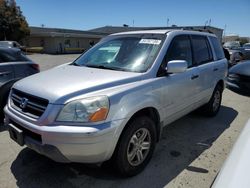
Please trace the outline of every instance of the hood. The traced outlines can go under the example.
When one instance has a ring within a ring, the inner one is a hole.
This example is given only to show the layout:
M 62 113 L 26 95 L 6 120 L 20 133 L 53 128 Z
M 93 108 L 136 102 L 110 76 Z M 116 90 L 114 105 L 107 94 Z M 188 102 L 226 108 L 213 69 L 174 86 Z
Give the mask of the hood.
M 61 104 L 63 101 L 76 96 L 87 93 L 112 87 L 119 85 L 137 81 L 141 80 L 141 73 L 126 72 L 102 69 L 83 67 L 68 65 L 64 65 L 66 66 L 61 66 L 27 77 L 17 82 L 13 87 L 26 93 L 46 99 L 51 103 L 57 104 Z
M 235 65 L 229 69 L 229 73 L 234 74 L 238 74 L 248 76 L 250 76 L 250 60 L 245 60 L 247 61 L 243 61 L 239 63 L 236 65 Z

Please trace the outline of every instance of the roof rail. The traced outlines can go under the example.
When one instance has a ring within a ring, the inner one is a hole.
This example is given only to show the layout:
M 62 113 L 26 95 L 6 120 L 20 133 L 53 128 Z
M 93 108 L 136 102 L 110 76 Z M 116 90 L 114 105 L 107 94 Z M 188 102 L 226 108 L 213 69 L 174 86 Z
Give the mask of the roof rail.
M 184 27 L 180 29 L 184 30 L 188 30 L 201 32 L 205 32 L 215 34 L 205 26 L 204 26 L 203 30 L 201 27 L 200 29 L 191 27 Z

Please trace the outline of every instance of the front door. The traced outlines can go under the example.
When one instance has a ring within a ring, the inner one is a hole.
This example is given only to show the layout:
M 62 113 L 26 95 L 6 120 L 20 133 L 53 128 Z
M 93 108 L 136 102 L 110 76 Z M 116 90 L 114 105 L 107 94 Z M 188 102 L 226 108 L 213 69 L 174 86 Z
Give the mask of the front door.
M 197 103 L 197 95 L 199 91 L 200 80 L 199 73 L 199 68 L 194 65 L 193 61 L 190 37 L 186 35 L 182 35 L 174 38 L 171 43 L 168 50 L 163 63 L 161 67 L 166 67 L 168 62 L 172 60 L 186 60 L 188 63 L 188 68 L 185 72 L 181 73 L 168 74 L 161 77 L 163 86 L 162 87 L 163 107 L 165 114 L 165 123 L 168 123 L 187 113 L 193 108 L 193 104 Z

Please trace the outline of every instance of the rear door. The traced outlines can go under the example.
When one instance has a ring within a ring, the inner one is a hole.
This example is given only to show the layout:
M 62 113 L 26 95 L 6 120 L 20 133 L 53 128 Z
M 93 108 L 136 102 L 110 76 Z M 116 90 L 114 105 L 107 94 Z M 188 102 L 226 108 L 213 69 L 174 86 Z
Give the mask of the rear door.
M 194 63 L 192 54 L 190 37 L 187 35 L 182 35 L 174 38 L 171 43 L 166 54 L 165 59 L 162 65 L 162 71 L 166 67 L 167 63 L 172 60 L 186 60 L 188 63 L 188 68 L 184 73 L 180 73 L 169 74 L 162 76 L 163 87 L 162 85 L 163 100 L 162 98 L 163 103 L 163 107 L 165 114 L 165 119 L 166 123 L 170 122 L 175 119 L 192 110 L 194 104 L 196 103 L 200 80 L 199 75 L 199 71 L 197 67 L 196 67 Z
M 214 82 L 215 78 L 214 80 L 215 72 L 217 71 L 215 65 L 214 67 L 212 51 L 208 40 L 207 36 L 197 35 L 192 35 L 191 38 L 193 50 L 194 57 L 194 61 L 196 65 L 199 70 L 199 81 L 200 81 L 198 90 L 197 97 L 199 101 L 206 98 L 210 95 L 214 88 L 215 83 Z
M 227 75 L 228 65 L 227 59 L 225 59 L 225 57 L 224 52 L 220 43 L 216 37 L 211 37 L 213 36 L 209 37 L 210 43 L 212 48 L 214 52 L 214 64 L 213 62 L 214 68 L 214 73 L 216 77 L 216 79 L 214 79 L 214 82 L 219 81 L 217 80 L 225 79 L 226 75 Z

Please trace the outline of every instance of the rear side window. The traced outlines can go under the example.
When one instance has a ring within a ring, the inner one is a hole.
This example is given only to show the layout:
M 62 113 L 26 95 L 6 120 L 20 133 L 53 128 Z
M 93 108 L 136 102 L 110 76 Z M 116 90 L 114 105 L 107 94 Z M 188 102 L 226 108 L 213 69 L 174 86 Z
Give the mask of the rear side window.
M 216 60 L 224 59 L 225 57 L 224 52 L 221 45 L 216 37 L 210 37 L 211 42 L 213 46 L 216 56 Z
M 195 61 L 197 65 L 198 65 L 202 64 L 207 63 L 213 60 L 212 54 L 211 51 L 207 38 L 203 36 L 192 36 L 192 41 L 194 56 Z
M 15 62 L 22 61 L 20 62 L 28 61 L 30 60 L 26 57 L 25 56 L 21 51 L 7 51 L 3 50 L 5 51 L 0 51 L 0 60 L 2 60 L 2 62 Z
M 166 62 L 168 62 L 172 60 L 186 60 L 188 63 L 188 67 L 191 67 L 193 62 L 192 57 L 191 44 L 190 40 L 188 36 L 182 35 L 184 36 L 179 36 L 175 37 L 171 43 L 168 51 L 166 57 Z

